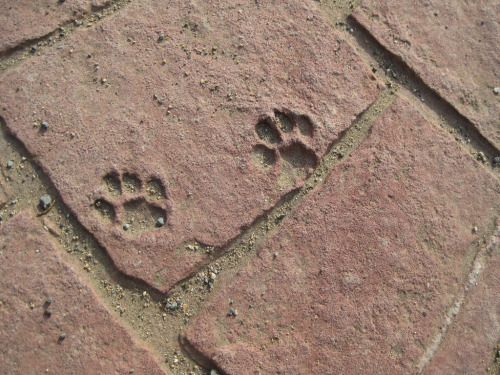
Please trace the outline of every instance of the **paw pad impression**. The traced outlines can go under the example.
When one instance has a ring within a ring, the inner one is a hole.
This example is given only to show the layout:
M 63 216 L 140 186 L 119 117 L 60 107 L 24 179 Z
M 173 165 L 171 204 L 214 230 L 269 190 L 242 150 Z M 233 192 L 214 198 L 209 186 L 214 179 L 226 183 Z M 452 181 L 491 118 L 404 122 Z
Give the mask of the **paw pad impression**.
M 103 177 L 101 183 L 101 196 L 95 200 L 93 206 L 96 213 L 104 220 L 113 225 L 118 226 L 126 233 L 131 236 L 136 236 L 148 231 L 165 226 L 168 222 L 168 202 L 164 186 L 160 180 L 156 178 L 150 178 L 144 183 L 138 176 L 128 173 L 119 174 L 112 171 Z
M 279 172 L 281 184 L 288 185 L 293 185 L 297 179 L 302 181 L 309 176 L 317 165 L 319 160 L 318 156 L 309 145 L 309 141 L 313 138 L 314 130 L 313 124 L 307 116 L 286 112 L 274 111 L 274 117 L 267 117 L 257 123 L 255 127 L 255 133 L 258 140 L 252 151 L 251 160 L 256 168 L 262 172 L 269 172 L 275 168 Z

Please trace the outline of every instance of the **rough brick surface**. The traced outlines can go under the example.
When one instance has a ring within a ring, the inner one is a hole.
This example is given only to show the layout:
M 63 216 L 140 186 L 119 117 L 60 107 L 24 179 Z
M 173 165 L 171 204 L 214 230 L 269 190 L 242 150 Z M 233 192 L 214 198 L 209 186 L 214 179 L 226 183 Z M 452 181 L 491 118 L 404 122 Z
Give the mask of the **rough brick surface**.
M 62 49 L 51 49 L 4 74 L 0 88 L 1 115 L 10 131 L 18 137 L 46 170 L 63 199 L 79 220 L 106 248 L 119 269 L 164 291 L 208 260 L 206 251 L 187 250 L 186 241 L 196 240 L 207 246 L 223 246 L 290 190 L 300 185 L 329 146 L 374 99 L 379 91 L 377 83 L 347 43 L 329 28 L 314 4 L 299 1 L 271 4 L 205 1 L 199 3 L 143 1 L 134 3 L 90 29 L 81 30 L 66 39 Z M 154 224 L 161 216 L 166 224 L 158 228 Z M 41 121 L 49 123 L 47 131 L 40 128 Z
M 165 374 L 147 351 L 137 344 L 120 324 L 116 322 L 109 311 L 100 304 L 96 295 L 90 289 L 59 256 L 51 239 L 40 223 L 34 219 L 34 214 L 28 210 L 17 215 L 0 228 L 0 288 L 2 292 L 0 298 L 0 352 L 1 374 L 130 374 L 132 369 L 137 374 Z M 61 333 L 66 333 L 66 339 L 60 339 Z M 50 310 L 52 314 L 48 315 L 45 310 Z M 52 298 L 49 304 L 46 298 Z
M 441 325 L 446 311 L 463 285 L 475 253 L 473 225 L 483 229 L 492 222 L 499 204 L 500 184 L 447 134 L 429 123 L 405 101 L 398 99 L 376 123 L 367 141 L 341 166 L 332 172 L 321 188 L 311 194 L 285 226 L 234 279 L 228 282 L 186 331 L 187 347 L 208 363 L 212 363 L 228 374 L 298 374 L 307 373 L 330 374 L 403 374 L 416 373 L 419 360 Z M 230 309 L 238 311 L 236 316 L 228 314 Z
M 500 96 L 495 94 L 493 89 L 500 86 L 500 58 L 498 52 L 500 48 L 500 26 L 498 19 L 500 3 L 493 1 L 458 2 L 449 0 L 443 1 L 432 1 L 390 0 L 380 1 L 364 0 L 353 15 L 386 48 L 402 58 L 420 77 L 473 123 L 479 131 L 491 141 L 496 147 L 500 149 Z
M 2 1 L 0 4 L 0 55 L 4 52 L 23 43 L 42 37 L 68 22 L 72 20 L 81 18 L 84 13 L 87 13 L 97 6 L 101 6 L 105 4 L 106 0 L 73 0 L 69 1 L 45 0 L 19 0 L 17 1 Z

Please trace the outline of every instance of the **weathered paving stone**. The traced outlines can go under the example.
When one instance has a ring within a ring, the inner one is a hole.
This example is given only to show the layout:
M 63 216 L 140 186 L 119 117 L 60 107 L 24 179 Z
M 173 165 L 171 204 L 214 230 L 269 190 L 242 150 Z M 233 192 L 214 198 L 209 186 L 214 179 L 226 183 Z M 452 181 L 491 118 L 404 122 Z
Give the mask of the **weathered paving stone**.
M 416 373 L 419 359 L 441 325 L 446 311 L 463 285 L 475 253 L 473 227 L 486 228 L 498 214 L 500 184 L 447 134 L 429 123 L 405 101 L 398 99 L 376 123 L 369 137 L 347 161 L 332 172 L 322 187 L 309 196 L 282 230 L 270 239 L 255 259 L 225 285 L 188 329 L 185 335 L 186 347 L 202 361 L 216 366 L 228 374 L 299 374 L 303 373 L 336 374 L 382 373 L 403 374 Z M 237 316 L 228 316 L 229 308 L 237 310 Z
M 195 4 L 178 1 L 169 2 L 151 1 L 135 2 L 99 23 L 98 27 L 78 31 L 66 39 L 63 49 L 51 49 L 4 74 L 0 88 L 0 113 L 8 129 L 22 141 L 47 172 L 64 201 L 81 222 L 108 251 L 117 267 L 129 275 L 143 280 L 164 291 L 208 261 L 207 247 L 222 247 L 291 190 L 300 186 L 329 146 L 376 97 L 379 91 L 378 84 L 349 45 L 330 28 L 315 5 L 298 1 L 274 4 L 203 1 Z M 45 131 L 39 127 L 43 120 L 51 125 Z M 156 225 L 162 216 L 164 225 Z M 195 241 L 200 245 L 186 247 Z
M 498 115 L 500 111 L 500 99 L 494 92 L 494 88 L 500 85 L 500 58 L 498 52 L 500 48 L 500 26 L 498 22 L 500 3 L 492 1 L 468 2 L 438 1 L 405 1 L 386 0 L 382 1 L 364 0 L 353 15 L 384 47 L 404 60 L 430 87 L 436 91 L 472 122 L 478 130 L 500 149 L 500 124 Z
M 164 374 L 159 365 L 151 356 L 149 352 L 137 344 L 104 306 L 100 304 L 96 295 L 60 257 L 49 236 L 40 223 L 36 221 L 32 212 L 27 210 L 20 213 L 3 225 L 0 234 L 0 288 L 2 292 L 0 298 L 0 353 L 2 373 L 15 374 L 130 374 L 133 369 L 136 374 Z
M 500 267 L 500 254 L 497 244 L 491 255 L 487 257 L 487 262 L 471 292 L 466 298 L 462 310 L 458 313 L 455 321 L 451 327 L 440 348 L 425 373 L 429 374 L 485 374 L 495 356 L 494 352 L 500 339 L 500 328 L 498 322 L 500 311 L 500 276 L 498 271 Z
M 4 52 L 23 43 L 42 37 L 48 34 L 69 21 L 81 18 L 84 13 L 89 13 L 93 7 L 104 5 L 107 1 L 103 0 L 73 0 L 69 1 L 45 0 L 20 0 L 18 1 L 2 1 L 0 4 L 0 55 Z

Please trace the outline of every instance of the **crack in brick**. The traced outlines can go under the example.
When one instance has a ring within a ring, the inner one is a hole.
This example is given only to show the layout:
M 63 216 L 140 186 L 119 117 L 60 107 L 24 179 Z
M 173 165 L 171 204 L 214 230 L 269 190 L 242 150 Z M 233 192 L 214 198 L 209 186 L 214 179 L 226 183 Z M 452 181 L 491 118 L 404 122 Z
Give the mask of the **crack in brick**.
M 453 304 L 451 305 L 446 313 L 443 324 L 439 328 L 431 344 L 426 349 L 419 361 L 418 368 L 418 372 L 421 373 L 425 370 L 435 356 L 439 349 L 440 345 L 463 306 L 467 295 L 473 288 L 486 265 L 488 256 L 493 252 L 500 242 L 500 225 L 491 237 L 489 243 L 484 247 L 480 249 L 476 256 L 470 271 L 466 282 L 462 290 L 457 296 Z

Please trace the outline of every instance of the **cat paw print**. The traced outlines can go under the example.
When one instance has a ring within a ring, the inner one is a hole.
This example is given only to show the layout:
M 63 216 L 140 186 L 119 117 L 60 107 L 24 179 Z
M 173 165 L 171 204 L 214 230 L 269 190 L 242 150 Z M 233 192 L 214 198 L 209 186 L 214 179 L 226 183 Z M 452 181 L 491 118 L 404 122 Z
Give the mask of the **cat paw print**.
M 155 178 L 150 178 L 144 183 L 138 176 L 128 173 L 119 174 L 113 172 L 103 176 L 99 196 L 95 200 L 93 206 L 96 214 L 111 225 L 117 226 L 128 235 L 136 237 L 141 234 L 167 225 L 169 208 L 165 187 L 159 179 Z
M 319 162 L 319 158 L 309 144 L 314 134 L 314 126 L 310 119 L 306 116 L 302 115 L 298 115 L 288 111 L 285 112 L 275 111 L 273 117 L 267 117 L 257 123 L 255 127 L 255 134 L 258 139 L 257 144 L 253 147 L 251 159 L 255 167 L 263 173 L 275 170 L 279 175 L 279 179 L 280 185 L 294 185 L 298 180 L 302 181 L 310 175 Z

